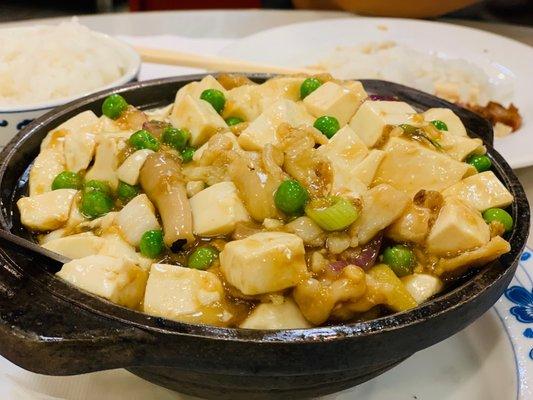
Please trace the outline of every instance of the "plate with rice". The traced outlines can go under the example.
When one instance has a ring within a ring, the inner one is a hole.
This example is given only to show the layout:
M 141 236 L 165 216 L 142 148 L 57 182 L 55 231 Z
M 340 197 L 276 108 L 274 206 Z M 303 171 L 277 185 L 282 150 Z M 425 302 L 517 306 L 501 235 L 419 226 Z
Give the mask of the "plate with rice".
M 222 50 L 221 55 L 235 58 L 284 66 L 307 66 L 327 72 L 339 79 L 383 79 L 407 85 L 439 96 L 473 110 L 493 122 L 496 140 L 495 147 L 515 169 L 533 165 L 533 153 L 529 150 L 533 145 L 533 101 L 528 90 L 533 84 L 529 69 L 533 62 L 533 51 L 529 46 L 494 34 L 474 29 L 438 22 L 389 18 L 357 18 L 332 19 L 294 24 L 263 31 L 237 41 Z

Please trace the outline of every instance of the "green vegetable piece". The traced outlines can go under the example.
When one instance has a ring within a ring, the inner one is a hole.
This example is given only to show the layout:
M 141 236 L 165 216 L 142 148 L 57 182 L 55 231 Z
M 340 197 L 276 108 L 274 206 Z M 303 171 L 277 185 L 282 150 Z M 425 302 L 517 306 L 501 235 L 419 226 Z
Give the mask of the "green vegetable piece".
M 471 156 L 467 158 L 466 162 L 470 164 L 475 167 L 478 172 L 483 172 L 488 170 L 492 167 L 492 163 L 489 157 L 485 155 L 471 155 Z
M 494 221 L 500 222 L 503 226 L 506 232 L 511 231 L 513 227 L 514 223 L 513 219 L 509 213 L 504 210 L 500 208 L 491 208 L 484 211 L 482 215 L 486 222 L 489 224 Z
M 109 118 L 115 120 L 127 109 L 128 105 L 126 101 L 121 95 L 117 94 L 112 94 L 105 99 L 102 105 L 102 113 Z
M 344 198 L 337 196 L 329 196 L 323 198 L 315 199 L 309 202 L 305 208 L 305 214 L 309 217 L 323 229 L 327 231 L 333 231 L 342 230 L 348 227 L 359 218 L 359 211 L 351 202 Z
M 149 258 L 153 259 L 157 257 L 164 250 L 164 246 L 163 235 L 162 230 L 150 230 L 143 233 L 141 238 L 139 246 L 142 255 Z
M 179 129 L 171 127 L 164 128 L 162 135 L 162 141 L 172 147 L 178 150 L 181 150 L 186 147 L 186 145 L 191 136 L 189 131 L 185 129 Z
M 407 246 L 401 245 L 393 245 L 395 246 L 388 247 L 384 250 L 382 258 L 383 263 L 387 264 L 399 278 L 413 273 L 414 268 L 416 261 L 414 254 Z
M 303 81 L 303 82 L 300 87 L 300 96 L 302 100 L 322 85 L 322 82 L 317 78 L 308 78 Z
M 88 180 L 84 185 L 84 190 L 85 192 L 92 191 L 99 191 L 111 197 L 112 193 L 112 190 L 110 186 L 107 182 L 103 181 L 95 180 Z
M 434 120 L 430 122 L 433 126 L 439 130 L 444 131 L 448 131 L 448 129 L 447 124 L 440 120 Z
M 331 116 L 322 116 L 316 119 L 313 126 L 321 132 L 328 138 L 332 138 L 335 134 L 340 128 L 340 124 L 336 118 Z
M 289 215 L 301 215 L 309 198 L 307 191 L 297 180 L 286 180 L 280 184 L 274 195 L 274 201 L 277 208 L 285 213 Z
M 435 139 L 426 134 L 423 129 L 413 126 L 409 124 L 402 124 L 398 126 L 403 130 L 405 134 L 414 139 L 419 140 L 423 139 L 427 141 L 437 149 L 437 150 L 442 151 L 443 149 L 439 142 Z
M 51 186 L 52 190 L 63 189 L 76 189 L 76 190 L 80 189 L 83 185 L 82 179 L 81 179 L 80 175 L 74 172 L 68 171 L 63 171 L 55 177 L 53 181 Z
M 128 142 L 131 146 L 137 150 L 145 149 L 149 149 L 153 151 L 158 151 L 160 146 L 159 142 L 151 133 L 144 129 L 142 129 L 132 134 L 128 140 Z
M 218 257 L 219 252 L 214 247 L 210 246 L 200 246 L 195 249 L 188 257 L 188 267 L 194 269 L 205 270 L 209 268 L 212 264 Z
M 238 117 L 228 117 L 225 121 L 228 126 L 233 126 L 241 123 L 245 121 L 244 120 Z
M 103 191 L 91 189 L 93 190 L 84 191 L 81 199 L 80 206 L 80 210 L 82 214 L 91 219 L 99 217 L 105 215 L 113 209 L 113 201 L 111 197 Z
M 119 181 L 117 192 L 118 197 L 123 203 L 127 203 L 128 202 L 132 199 L 137 196 L 140 190 L 139 186 L 135 185 L 130 185 L 122 181 Z
M 181 152 L 182 163 L 187 163 L 192 161 L 195 151 L 196 150 L 192 147 L 185 147 Z
M 211 104 L 214 109 L 219 113 L 224 109 L 225 104 L 226 100 L 224 94 L 220 90 L 214 89 L 208 89 L 201 92 L 200 99 L 204 100 Z

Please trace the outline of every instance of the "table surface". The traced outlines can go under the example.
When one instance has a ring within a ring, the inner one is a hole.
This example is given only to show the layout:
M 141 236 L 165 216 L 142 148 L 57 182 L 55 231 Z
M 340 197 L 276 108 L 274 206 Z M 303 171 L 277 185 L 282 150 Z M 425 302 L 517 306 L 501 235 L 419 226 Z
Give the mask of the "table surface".
M 79 17 L 80 22 L 92 29 L 112 35 L 133 35 L 142 36 L 170 34 L 199 38 L 211 38 L 215 37 L 230 38 L 240 38 L 267 29 L 288 24 L 323 19 L 354 17 L 346 12 L 326 11 L 261 10 L 240 10 L 232 11 L 210 10 L 208 11 L 178 11 L 135 13 L 123 13 L 83 16 Z M 442 21 L 492 32 L 514 39 L 533 46 L 533 28 L 522 26 L 452 19 L 443 19 Z M 526 191 L 529 201 L 533 204 L 533 167 L 529 167 L 515 171 Z M 24 25 L 40 23 L 56 23 L 67 18 L 54 18 L 43 20 L 33 20 L 4 24 L 2 26 L 17 25 Z M 533 235 L 529 236 L 528 245 L 533 248 Z

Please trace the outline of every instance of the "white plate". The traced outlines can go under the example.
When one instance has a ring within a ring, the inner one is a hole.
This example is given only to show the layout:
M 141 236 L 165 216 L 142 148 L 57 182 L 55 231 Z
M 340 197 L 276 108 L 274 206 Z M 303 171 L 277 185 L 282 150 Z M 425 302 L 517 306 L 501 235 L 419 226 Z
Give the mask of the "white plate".
M 514 82 L 514 95 L 512 100 L 518 107 L 524 119 L 523 127 L 512 135 L 496 141 L 496 148 L 506 159 L 514 169 L 533 165 L 533 96 L 529 93 L 533 87 L 533 76 L 530 69 L 533 64 L 533 51 L 530 47 L 515 41 L 490 33 L 474 29 L 443 23 L 402 19 L 380 18 L 347 18 L 326 20 L 287 25 L 282 27 L 266 30 L 239 40 L 222 50 L 221 55 L 257 62 L 262 62 L 284 66 L 299 66 L 312 65 L 331 52 L 337 45 L 350 46 L 371 42 L 392 41 L 423 52 L 435 53 L 444 58 L 463 58 L 481 67 L 495 83 L 503 78 Z
M 515 277 L 506 293 L 488 313 L 460 333 L 436 345 L 418 353 L 386 373 L 355 388 L 324 397 L 323 400 L 503 400 L 533 400 L 533 278 L 528 270 L 533 270 L 533 253 L 528 249 L 524 252 Z M 174 393 L 149 383 L 123 370 L 115 370 L 68 377 L 48 377 L 27 372 L 0 357 L 0 400 L 144 400 L 148 399 L 167 400 L 190 400 L 194 398 Z

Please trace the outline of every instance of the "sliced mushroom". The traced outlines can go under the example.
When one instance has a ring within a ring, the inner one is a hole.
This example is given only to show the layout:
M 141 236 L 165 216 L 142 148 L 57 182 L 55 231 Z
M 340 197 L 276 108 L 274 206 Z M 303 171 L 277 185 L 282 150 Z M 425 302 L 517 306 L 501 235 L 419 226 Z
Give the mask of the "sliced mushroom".
M 162 220 L 165 244 L 174 251 L 180 250 L 183 245 L 188 244 L 194 241 L 192 225 L 192 216 L 189 201 L 187 196 L 185 183 L 182 176 L 180 163 L 175 157 L 167 153 L 154 153 L 148 156 L 140 172 L 140 183 L 143 189 L 150 199 L 156 206 Z

